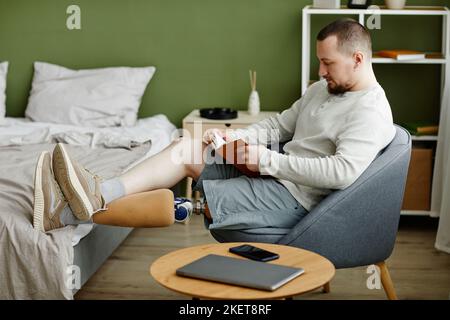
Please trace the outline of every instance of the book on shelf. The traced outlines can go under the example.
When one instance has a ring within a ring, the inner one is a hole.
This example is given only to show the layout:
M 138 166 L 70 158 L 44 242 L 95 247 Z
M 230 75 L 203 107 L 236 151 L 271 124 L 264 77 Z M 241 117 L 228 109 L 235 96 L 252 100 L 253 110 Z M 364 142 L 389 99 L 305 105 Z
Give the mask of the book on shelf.
M 438 133 L 438 125 L 434 124 L 435 123 L 423 122 L 404 122 L 406 123 L 402 123 L 402 125 L 405 129 L 409 131 L 411 135 L 419 136 L 428 135 L 437 135 Z
M 424 59 L 426 58 L 426 54 L 424 52 L 411 50 L 381 50 L 375 54 L 381 57 L 382 57 L 395 59 L 400 61 L 409 60 L 417 60 Z

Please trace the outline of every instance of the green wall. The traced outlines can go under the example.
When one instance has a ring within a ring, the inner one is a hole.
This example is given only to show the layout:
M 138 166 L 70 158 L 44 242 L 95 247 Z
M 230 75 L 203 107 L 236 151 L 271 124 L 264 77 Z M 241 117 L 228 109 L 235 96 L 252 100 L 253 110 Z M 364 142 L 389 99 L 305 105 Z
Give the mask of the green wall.
M 0 60 L 10 61 L 7 89 L 7 116 L 23 116 L 31 83 L 33 61 L 45 61 L 73 68 L 88 68 L 125 65 L 130 66 L 154 65 L 158 69 L 144 96 L 139 116 L 165 113 L 176 125 L 181 125 L 181 119 L 195 107 L 223 106 L 245 109 L 249 92 L 248 69 L 255 69 L 258 73 L 258 84 L 263 110 L 284 110 L 300 95 L 301 36 L 301 9 L 313 0 L 29 0 L 0 0 Z M 375 71 L 391 102 L 396 121 L 413 120 L 418 117 L 437 121 L 438 112 L 440 68 L 433 66 L 376 65 Z M 429 50 L 440 50 L 440 18 L 407 17 L 382 17 L 382 31 L 373 31 L 374 49 L 397 46 Z M 71 3 L 81 6 L 81 30 L 66 30 L 66 9 Z M 409 5 L 450 5 L 448 0 L 408 0 Z M 333 17 L 313 17 L 314 34 Z M 317 73 L 317 63 L 313 62 L 313 72 Z M 377 5 L 383 1 L 374 1 Z

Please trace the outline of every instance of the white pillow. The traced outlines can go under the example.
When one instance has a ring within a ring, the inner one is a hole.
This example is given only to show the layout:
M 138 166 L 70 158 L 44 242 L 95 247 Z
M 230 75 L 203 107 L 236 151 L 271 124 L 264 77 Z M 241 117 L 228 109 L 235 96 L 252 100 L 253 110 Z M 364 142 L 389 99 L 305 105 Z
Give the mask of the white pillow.
M 34 121 L 85 126 L 105 127 L 114 126 L 131 126 L 135 124 L 140 103 L 145 90 L 156 69 L 152 67 L 133 68 L 129 67 L 115 67 L 95 69 L 73 70 L 52 64 L 40 62 L 34 62 L 34 73 L 30 95 L 25 113 L 27 117 Z
M 2 122 L 5 117 L 6 111 L 6 86 L 7 80 L 8 62 L 1 62 L 0 65 L 0 123 Z

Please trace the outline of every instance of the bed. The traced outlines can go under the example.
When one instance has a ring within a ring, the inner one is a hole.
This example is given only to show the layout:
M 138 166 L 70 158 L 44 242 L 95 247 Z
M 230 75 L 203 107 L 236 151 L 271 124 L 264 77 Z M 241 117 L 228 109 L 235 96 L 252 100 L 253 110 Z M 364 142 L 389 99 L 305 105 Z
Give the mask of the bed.
M 118 175 L 145 159 L 159 152 L 169 144 L 176 128 L 163 114 L 151 117 L 140 119 L 132 126 L 124 126 L 100 128 L 55 124 L 31 121 L 24 118 L 7 118 L 0 126 L 0 299 L 72 299 L 79 285 L 83 285 L 133 229 L 91 224 L 76 226 L 67 226 L 45 234 L 33 229 L 32 223 L 33 207 L 33 183 L 35 165 L 39 155 L 44 150 L 52 150 L 57 142 L 69 143 L 72 154 L 76 160 L 105 179 Z

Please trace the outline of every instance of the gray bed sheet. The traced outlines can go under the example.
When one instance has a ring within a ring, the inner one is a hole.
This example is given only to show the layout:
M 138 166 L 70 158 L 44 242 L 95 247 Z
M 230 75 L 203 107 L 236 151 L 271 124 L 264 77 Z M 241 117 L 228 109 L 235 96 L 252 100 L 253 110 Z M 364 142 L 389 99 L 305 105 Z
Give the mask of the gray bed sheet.
M 81 280 L 83 284 L 120 242 L 124 239 L 131 229 L 101 226 L 96 226 L 75 248 L 76 256 L 72 244 L 72 237 L 75 227 L 69 226 L 46 233 L 34 230 L 32 225 L 34 169 L 39 155 L 44 150 L 52 151 L 55 144 L 36 144 L 32 145 L 0 147 L 0 299 L 73 299 L 72 277 L 74 265 L 80 266 Z M 106 179 L 120 174 L 131 164 L 144 157 L 150 149 L 150 142 L 130 149 L 111 149 L 99 148 L 93 149 L 83 146 L 69 146 L 72 156 L 88 169 Z

